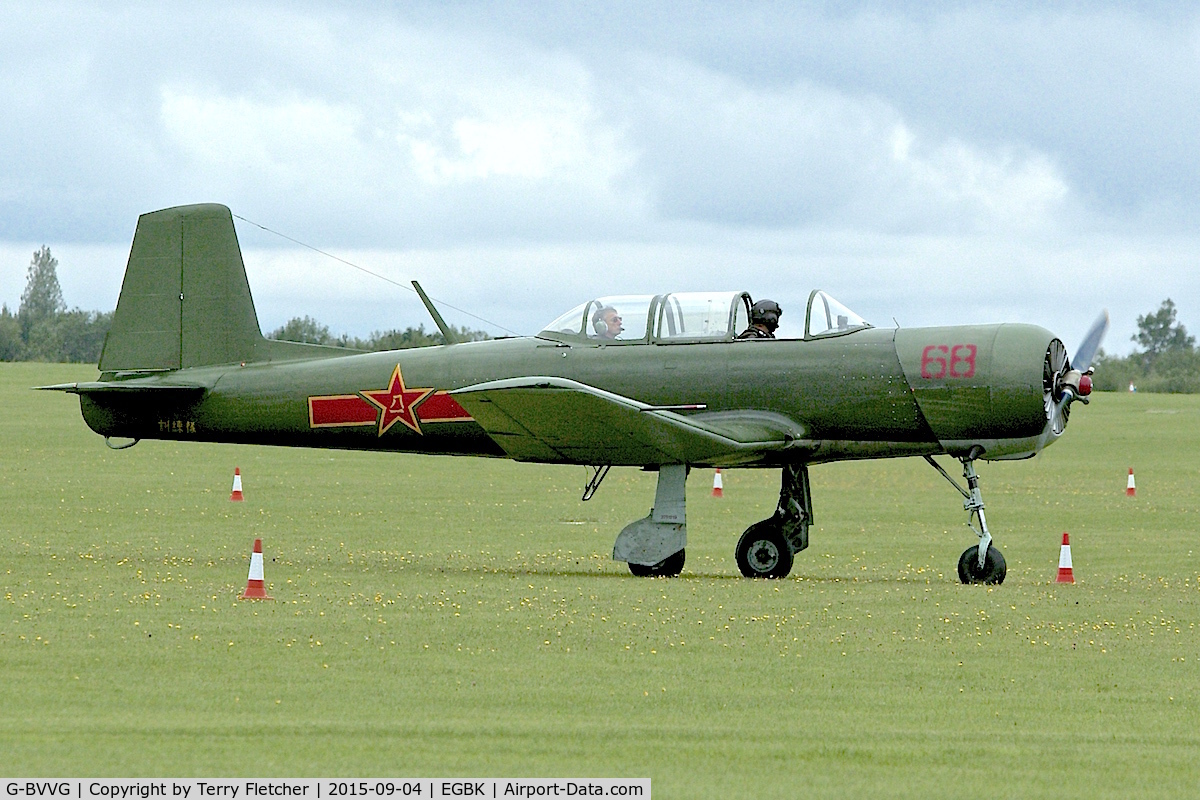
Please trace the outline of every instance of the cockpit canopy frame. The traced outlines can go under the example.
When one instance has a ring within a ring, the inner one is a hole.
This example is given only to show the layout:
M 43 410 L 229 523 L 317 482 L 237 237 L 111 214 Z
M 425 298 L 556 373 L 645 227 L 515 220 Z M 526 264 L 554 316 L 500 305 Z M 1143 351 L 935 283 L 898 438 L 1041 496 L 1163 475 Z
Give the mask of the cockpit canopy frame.
M 858 315 L 822 290 L 814 290 L 810 293 L 807 304 L 804 340 L 844 335 L 862 329 L 873 327 Z
M 751 298 L 747 292 L 679 292 L 657 295 L 626 295 L 599 297 L 577 306 L 553 321 L 538 336 L 570 342 L 585 340 L 591 343 L 621 345 L 643 343 L 674 343 L 720 341 L 730 341 L 748 324 Z M 618 312 L 623 329 L 616 338 L 607 338 L 602 312 L 611 307 Z
M 733 341 L 749 324 L 752 296 L 744 291 L 720 292 L 680 292 L 654 295 L 618 295 L 598 297 L 581 304 L 555 319 L 539 333 L 539 337 L 568 343 L 583 342 L 599 345 L 665 344 Z M 842 335 L 871 326 L 856 314 L 822 291 L 815 290 L 809 295 L 806 312 L 804 340 Z M 608 337 L 609 327 L 605 321 L 610 308 L 618 313 L 620 331 L 615 338 Z

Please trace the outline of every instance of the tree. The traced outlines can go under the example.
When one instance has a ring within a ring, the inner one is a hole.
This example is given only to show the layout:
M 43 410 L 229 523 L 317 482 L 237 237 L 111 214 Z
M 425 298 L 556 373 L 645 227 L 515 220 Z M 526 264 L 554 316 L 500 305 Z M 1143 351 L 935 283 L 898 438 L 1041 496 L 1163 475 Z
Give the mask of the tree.
M 15 361 L 19 359 L 22 351 L 21 327 L 17 317 L 10 312 L 6 304 L 0 307 L 0 361 Z
M 365 339 L 343 334 L 337 337 L 332 336 L 329 328 L 309 316 L 293 318 L 269 334 L 271 339 L 336 346 L 365 351 L 379 351 L 431 346 L 445 344 L 445 339 L 439 331 L 426 332 L 423 324 L 416 327 L 410 326 L 403 330 L 374 331 Z M 478 341 L 490 338 L 485 332 L 462 327 L 450 327 L 461 341 Z
M 1169 297 L 1162 304 L 1158 310 L 1152 314 L 1139 316 L 1137 321 L 1139 332 L 1131 338 L 1143 347 L 1143 360 L 1149 366 L 1161 355 L 1170 352 L 1191 352 L 1195 343 L 1195 338 L 1188 335 L 1184 326 L 1176 322 L 1176 306 Z
M 327 345 L 333 343 L 333 338 L 328 327 L 308 316 L 293 318 L 279 328 L 272 331 L 269 337 L 273 339 L 313 344 Z
M 379 351 L 441 345 L 445 344 L 445 338 L 440 331 L 425 332 L 423 323 L 414 328 L 410 326 L 403 330 L 395 329 L 383 332 L 374 330 L 367 339 L 357 339 L 350 340 L 344 335 L 342 345 L 364 350 Z M 485 332 L 451 325 L 451 330 L 459 341 L 481 341 L 491 338 Z
M 467 342 L 484 341 L 493 338 L 484 331 L 468 328 L 465 326 L 456 326 L 451 324 L 450 328 L 461 341 Z
M 103 313 L 94 311 L 89 312 L 76 308 L 58 316 L 56 323 L 59 347 L 56 360 L 78 363 L 93 363 L 98 362 L 106 336 L 111 326 L 114 312 Z
M 371 333 L 367 340 L 358 342 L 361 349 L 367 349 L 373 351 L 379 351 L 430 346 L 443 344 L 444 340 L 440 333 L 427 334 L 423 324 L 416 328 L 410 326 L 404 330 L 395 329 L 384 332 L 376 331 Z
M 20 321 L 22 338 L 26 344 L 30 344 L 30 337 L 36 325 L 42 330 L 47 330 L 41 323 L 53 322 L 56 317 L 67 310 L 56 272 L 58 261 L 52 255 L 48 246 L 43 245 L 40 249 L 34 252 L 27 274 L 27 285 L 22 295 L 17 317 Z

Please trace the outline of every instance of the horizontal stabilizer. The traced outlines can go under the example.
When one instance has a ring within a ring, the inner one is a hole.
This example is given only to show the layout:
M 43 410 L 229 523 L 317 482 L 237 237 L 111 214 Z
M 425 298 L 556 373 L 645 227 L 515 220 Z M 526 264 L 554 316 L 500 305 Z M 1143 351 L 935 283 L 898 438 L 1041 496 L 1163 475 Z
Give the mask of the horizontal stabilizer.
M 720 464 L 729 465 L 759 461 L 766 452 L 785 449 L 802 439 L 802 427 L 782 415 L 757 412 L 724 412 L 686 416 L 564 378 L 530 377 L 480 383 L 450 392 L 509 456 L 517 460 L 602 465 Z
M 38 390 L 57 391 L 82 395 L 104 394 L 109 395 L 142 395 L 147 397 L 174 398 L 180 400 L 200 397 L 207 391 L 206 387 L 197 385 L 166 385 L 159 383 L 152 385 L 139 384 L 131 382 L 77 382 L 35 387 Z

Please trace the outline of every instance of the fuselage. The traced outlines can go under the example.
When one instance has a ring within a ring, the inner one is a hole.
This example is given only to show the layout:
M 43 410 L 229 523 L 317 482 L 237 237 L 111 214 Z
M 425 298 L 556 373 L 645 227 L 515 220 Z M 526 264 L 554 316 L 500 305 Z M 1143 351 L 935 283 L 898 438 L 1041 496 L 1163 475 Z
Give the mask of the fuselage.
M 810 463 L 844 459 L 949 453 L 957 456 L 981 447 L 985 458 L 1019 458 L 1034 454 L 1048 442 L 1043 367 L 1052 333 L 1030 324 L 864 330 L 812 339 L 646 343 L 573 343 L 532 336 L 407 350 L 190 368 L 157 373 L 106 374 L 100 379 L 117 385 L 197 387 L 195 392 L 81 392 L 82 413 L 92 430 L 109 437 L 188 440 L 501 457 L 505 452 L 454 398 L 454 390 L 516 376 L 562 377 L 653 406 L 688 406 L 695 415 L 758 411 L 785 416 L 802 432 L 802 458 Z M 780 455 L 765 455 L 759 465 L 776 465 Z

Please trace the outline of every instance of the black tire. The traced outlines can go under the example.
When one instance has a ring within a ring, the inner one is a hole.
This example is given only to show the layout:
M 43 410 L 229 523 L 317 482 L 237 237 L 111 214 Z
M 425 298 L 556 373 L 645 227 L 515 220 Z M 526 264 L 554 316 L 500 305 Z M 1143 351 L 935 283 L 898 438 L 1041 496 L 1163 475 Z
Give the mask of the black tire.
M 793 565 L 793 554 L 791 548 L 773 518 L 753 524 L 745 531 L 739 540 L 735 553 L 737 563 L 742 575 L 751 578 L 784 578 L 789 574 Z
M 685 548 L 654 565 L 642 565 L 631 562 L 627 563 L 630 572 L 636 577 L 675 577 L 679 575 L 684 567 L 686 556 Z
M 960 557 L 958 565 L 958 572 L 960 580 L 963 584 L 978 584 L 999 585 L 1004 581 L 1006 574 L 1006 563 L 1001 551 L 989 544 L 985 558 L 985 564 L 981 570 L 978 564 L 978 545 L 967 548 Z

